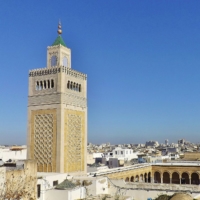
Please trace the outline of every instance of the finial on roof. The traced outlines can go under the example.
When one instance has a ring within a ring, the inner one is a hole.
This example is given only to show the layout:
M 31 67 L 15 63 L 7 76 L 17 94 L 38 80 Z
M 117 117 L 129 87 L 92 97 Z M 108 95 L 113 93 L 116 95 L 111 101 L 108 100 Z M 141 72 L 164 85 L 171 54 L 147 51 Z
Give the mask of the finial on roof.
M 58 33 L 60 36 L 62 34 L 61 23 L 59 19 L 57 34 Z

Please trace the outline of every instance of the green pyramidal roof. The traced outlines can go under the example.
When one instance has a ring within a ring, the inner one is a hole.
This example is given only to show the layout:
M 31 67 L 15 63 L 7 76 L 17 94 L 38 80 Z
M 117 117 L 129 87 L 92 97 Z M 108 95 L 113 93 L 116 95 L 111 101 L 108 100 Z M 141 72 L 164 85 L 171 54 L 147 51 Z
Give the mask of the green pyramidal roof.
M 62 183 L 58 184 L 55 188 L 56 189 L 64 190 L 65 189 L 75 188 L 76 186 L 76 185 L 67 179 L 65 179 Z
M 60 35 L 56 38 L 56 39 L 52 45 L 52 46 L 61 45 L 65 46 L 66 47 L 65 43 Z

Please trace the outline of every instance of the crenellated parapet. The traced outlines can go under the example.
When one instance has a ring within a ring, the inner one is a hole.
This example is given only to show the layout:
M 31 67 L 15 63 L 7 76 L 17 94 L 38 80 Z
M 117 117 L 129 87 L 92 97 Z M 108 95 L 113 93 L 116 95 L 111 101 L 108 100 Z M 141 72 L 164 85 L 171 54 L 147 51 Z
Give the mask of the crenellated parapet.
M 31 70 L 29 72 L 29 77 L 43 76 L 46 75 L 61 73 L 61 72 L 71 76 L 74 77 L 84 80 L 87 80 L 87 75 L 72 69 L 68 67 L 62 66 L 56 66 L 58 67 L 49 68 L 51 69 L 47 68 L 43 68 Z

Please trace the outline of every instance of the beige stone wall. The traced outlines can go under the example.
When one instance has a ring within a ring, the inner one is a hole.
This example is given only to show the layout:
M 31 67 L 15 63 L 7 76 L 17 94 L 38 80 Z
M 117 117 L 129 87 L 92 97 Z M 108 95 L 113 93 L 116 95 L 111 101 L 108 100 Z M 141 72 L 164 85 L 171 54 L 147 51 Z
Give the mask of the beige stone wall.
M 200 160 L 200 152 L 187 152 L 185 153 L 184 154 L 183 160 L 189 160 L 187 161 L 193 160 L 193 161 L 197 160 L 195 161 Z

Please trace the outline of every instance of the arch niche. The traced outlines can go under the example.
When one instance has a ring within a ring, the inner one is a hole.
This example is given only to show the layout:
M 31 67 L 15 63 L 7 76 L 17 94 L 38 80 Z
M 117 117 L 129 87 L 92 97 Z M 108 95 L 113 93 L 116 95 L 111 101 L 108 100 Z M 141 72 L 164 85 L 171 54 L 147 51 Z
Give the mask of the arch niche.
M 180 184 L 179 174 L 177 172 L 173 172 L 172 177 L 172 184 Z
M 154 174 L 154 182 L 157 183 L 161 183 L 161 176 L 160 172 L 156 171 Z
M 189 184 L 190 183 L 189 178 L 189 177 L 188 173 L 184 172 L 183 174 L 182 172 L 181 183 L 182 184 Z
M 170 183 L 170 174 L 168 172 L 164 172 L 163 175 L 163 183 L 167 184 Z
M 191 184 L 199 185 L 199 175 L 196 173 L 192 173 L 191 178 Z

